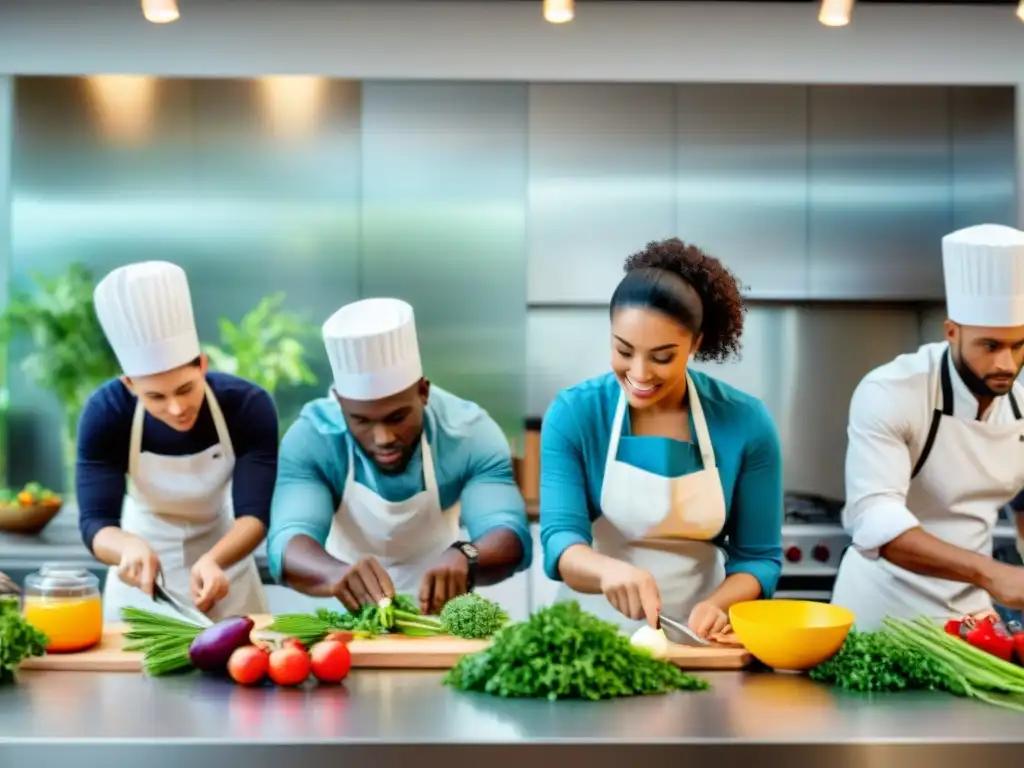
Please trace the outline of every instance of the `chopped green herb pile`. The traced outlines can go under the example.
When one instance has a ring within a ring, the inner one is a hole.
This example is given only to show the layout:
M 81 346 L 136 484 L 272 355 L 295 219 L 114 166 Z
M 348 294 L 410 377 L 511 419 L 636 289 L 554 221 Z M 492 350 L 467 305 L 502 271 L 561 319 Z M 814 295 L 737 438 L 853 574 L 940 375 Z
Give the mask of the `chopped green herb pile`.
M 812 679 L 852 691 L 896 691 L 908 689 L 925 689 L 946 691 L 955 695 L 974 698 L 997 706 L 1024 711 L 1024 668 L 1002 660 L 946 633 L 927 618 L 919 618 L 911 622 L 890 618 L 884 621 L 884 629 L 876 632 L 851 632 L 841 650 L 832 658 L 809 672 Z
M 481 639 L 490 637 L 509 622 L 509 617 L 500 605 L 475 593 L 469 593 L 452 598 L 445 604 L 440 613 L 440 622 L 442 630 L 448 634 L 467 639 Z
M 153 612 L 126 606 L 121 609 L 122 618 L 128 626 L 124 636 L 126 643 L 123 650 L 131 652 L 143 652 L 143 666 L 148 674 L 155 677 L 192 669 L 189 651 L 192 641 L 199 635 L 203 628 L 195 624 Z
M 24 620 L 20 613 L 20 600 L 16 597 L 1 597 L 0 602 L 0 684 L 13 682 L 19 665 L 27 658 L 43 656 L 49 640 L 47 636 Z
M 840 651 L 830 659 L 811 670 L 809 674 L 811 679 L 855 692 L 890 692 L 911 689 L 922 689 L 948 691 L 957 684 L 943 664 L 915 647 L 904 643 L 887 631 L 859 632 L 852 629 Z
M 488 649 L 464 657 L 444 676 L 444 683 L 457 690 L 480 692 L 502 697 L 593 700 L 639 695 L 665 693 L 675 690 L 705 690 L 711 687 L 706 681 L 688 675 L 672 663 L 654 658 L 650 653 L 632 645 L 627 637 L 619 633 L 616 626 L 582 610 L 576 601 L 558 603 L 535 612 L 526 621 L 509 624 L 498 631 Z
M 445 604 L 439 617 L 420 614 L 416 601 L 405 595 L 396 595 L 391 601 L 385 600 L 378 605 L 367 605 L 355 613 L 343 613 L 320 609 L 314 614 L 283 614 L 276 617 L 267 629 L 294 637 L 307 646 L 316 643 L 332 631 L 348 631 L 360 634 L 375 635 L 387 632 L 395 632 L 411 636 L 426 637 L 449 634 L 468 639 L 481 639 L 489 637 L 508 621 L 508 616 L 499 605 L 471 592 L 452 599 Z

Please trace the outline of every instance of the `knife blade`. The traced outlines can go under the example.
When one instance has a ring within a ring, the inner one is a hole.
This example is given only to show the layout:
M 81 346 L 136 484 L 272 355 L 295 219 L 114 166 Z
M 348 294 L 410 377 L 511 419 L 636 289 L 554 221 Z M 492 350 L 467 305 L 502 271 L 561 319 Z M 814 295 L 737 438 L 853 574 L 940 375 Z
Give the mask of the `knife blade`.
M 704 647 L 710 645 L 710 641 L 701 638 L 686 625 L 668 617 L 663 614 L 659 614 L 659 628 L 663 630 L 667 639 L 675 644 L 694 647 Z
M 154 600 L 168 605 L 180 615 L 187 620 L 197 625 L 205 627 L 212 626 L 213 622 L 210 618 L 196 609 L 186 605 L 173 595 L 158 582 L 154 582 Z

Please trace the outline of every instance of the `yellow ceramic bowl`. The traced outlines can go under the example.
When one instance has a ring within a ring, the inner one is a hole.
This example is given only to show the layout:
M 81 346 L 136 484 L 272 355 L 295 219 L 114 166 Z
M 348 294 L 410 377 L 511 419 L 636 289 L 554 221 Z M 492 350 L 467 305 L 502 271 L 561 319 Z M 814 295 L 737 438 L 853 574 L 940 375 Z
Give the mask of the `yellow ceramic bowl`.
M 782 671 L 805 671 L 832 657 L 842 646 L 854 622 L 854 613 L 842 607 L 812 601 L 780 600 L 751 601 L 735 604 L 729 611 L 730 623 L 739 640 L 754 657 L 771 668 Z

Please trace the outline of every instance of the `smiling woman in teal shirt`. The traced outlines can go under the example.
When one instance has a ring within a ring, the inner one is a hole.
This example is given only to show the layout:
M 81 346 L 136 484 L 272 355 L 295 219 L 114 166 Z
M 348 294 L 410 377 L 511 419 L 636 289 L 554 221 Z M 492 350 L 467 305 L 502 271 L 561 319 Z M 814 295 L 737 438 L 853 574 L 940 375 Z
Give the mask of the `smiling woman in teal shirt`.
M 546 575 L 565 582 L 558 599 L 576 599 L 587 609 L 626 628 L 657 622 L 658 612 L 687 621 L 699 635 L 717 637 L 727 630 L 727 609 L 737 602 L 773 595 L 781 570 L 783 500 L 781 447 L 776 427 L 761 401 L 705 374 L 687 370 L 688 358 L 722 361 L 738 351 L 743 321 L 742 301 L 734 277 L 715 259 L 675 239 L 654 244 L 626 261 L 626 275 L 612 299 L 612 372 L 564 390 L 555 399 L 543 420 L 541 458 L 541 537 Z

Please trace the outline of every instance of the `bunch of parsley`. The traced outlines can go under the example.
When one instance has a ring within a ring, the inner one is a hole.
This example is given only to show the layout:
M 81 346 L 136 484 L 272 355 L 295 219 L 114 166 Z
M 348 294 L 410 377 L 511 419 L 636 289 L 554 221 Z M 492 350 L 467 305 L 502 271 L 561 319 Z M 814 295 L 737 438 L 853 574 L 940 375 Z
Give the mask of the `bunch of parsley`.
M 946 691 L 958 695 L 964 695 L 966 691 L 962 681 L 940 660 L 901 640 L 887 631 L 863 632 L 852 630 L 838 653 L 809 672 L 811 679 L 836 686 L 849 691 L 866 692 L 888 692 L 915 689 Z
M 33 627 L 23 619 L 20 613 L 19 601 L 17 597 L 0 597 L 0 684 L 13 682 L 18 667 L 25 658 L 43 656 L 48 640 L 47 636 Z
M 654 658 L 649 652 L 633 646 L 616 626 L 582 610 L 576 601 L 555 604 L 533 613 L 528 620 L 505 626 L 495 634 L 492 644 L 485 650 L 465 656 L 445 675 L 444 684 L 458 690 L 480 692 L 502 697 L 594 700 L 628 696 L 665 693 L 675 690 L 707 690 L 710 686 L 706 681 L 688 675 L 672 663 Z

